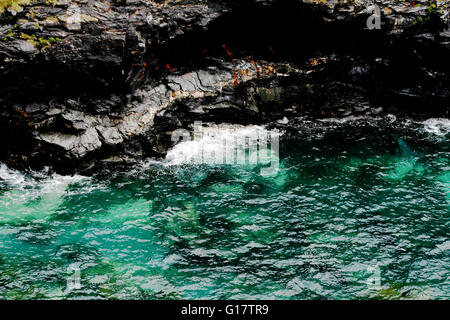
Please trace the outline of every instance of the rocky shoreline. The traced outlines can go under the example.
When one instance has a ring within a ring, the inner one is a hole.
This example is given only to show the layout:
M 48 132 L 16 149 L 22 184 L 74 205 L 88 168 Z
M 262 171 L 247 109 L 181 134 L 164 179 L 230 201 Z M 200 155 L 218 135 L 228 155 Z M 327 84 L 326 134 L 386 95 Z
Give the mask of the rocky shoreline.
M 367 1 L 355 0 L 254 0 L 126 1 L 14 0 L 0 5 L 0 126 L 2 135 L 0 161 L 18 169 L 51 166 L 59 172 L 87 172 L 106 162 L 118 163 L 163 156 L 171 146 L 171 132 L 180 128 L 188 128 L 194 121 L 247 124 L 267 124 L 283 119 L 361 116 L 381 117 L 389 114 L 419 120 L 435 117 L 450 117 L 450 1 L 377 1 L 381 11 L 381 29 L 369 30 L 365 24 L 370 15 Z

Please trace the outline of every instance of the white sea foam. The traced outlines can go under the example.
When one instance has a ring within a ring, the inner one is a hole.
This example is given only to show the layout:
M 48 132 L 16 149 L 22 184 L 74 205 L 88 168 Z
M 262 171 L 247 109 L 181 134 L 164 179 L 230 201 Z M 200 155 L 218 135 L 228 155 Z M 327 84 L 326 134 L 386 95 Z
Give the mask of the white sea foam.
M 167 165 L 178 165 L 190 163 L 223 164 L 240 164 L 256 162 L 255 153 L 258 149 L 260 154 L 269 149 L 271 140 L 280 136 L 279 132 L 269 130 L 261 126 L 251 125 L 252 126 L 230 125 L 226 124 L 218 125 L 212 124 L 205 127 L 201 126 L 196 127 L 194 138 L 183 141 L 174 146 L 167 154 L 164 163 Z M 266 151 L 266 158 L 271 157 L 271 153 Z M 261 156 L 257 159 L 264 159 L 263 163 L 268 161 Z
M 350 116 L 339 118 L 328 118 L 318 119 L 316 120 L 320 123 L 327 123 L 344 124 L 350 122 L 354 122 L 362 120 L 378 121 L 385 120 L 383 121 L 388 121 L 389 123 L 393 123 L 397 121 L 397 117 L 395 115 L 389 114 L 383 117 L 367 116 L 368 115 L 358 116 L 350 115 Z
M 450 119 L 440 118 L 432 118 L 423 122 L 424 130 L 429 133 L 432 133 L 439 136 L 445 136 L 450 133 Z
M 326 123 L 332 123 L 343 124 L 348 122 L 361 120 L 366 119 L 368 119 L 368 117 L 364 116 L 346 116 L 348 117 L 338 118 L 325 118 L 316 120 L 319 122 Z M 369 118 L 372 119 L 376 119 L 374 118 Z
M 26 173 L 16 170 L 10 168 L 6 165 L 0 162 L 0 181 L 3 181 L 7 185 L 11 187 L 19 187 L 17 188 L 39 186 L 43 188 L 55 188 L 61 185 L 65 185 L 89 179 L 89 178 L 84 176 L 78 175 L 69 175 L 49 174 L 48 168 L 41 171 L 33 171 Z
M 4 164 L 0 162 L 0 181 L 3 181 L 10 185 L 21 185 L 25 182 L 25 178 L 24 174 L 20 173 L 19 171 L 13 170 L 9 168 Z
M 0 194 L 0 222 L 12 223 L 27 220 L 43 219 L 51 215 L 58 207 L 61 203 L 66 192 L 67 188 L 70 184 L 89 179 L 89 178 L 77 175 L 73 176 L 64 176 L 56 174 L 48 174 L 48 172 L 41 172 L 23 173 L 19 171 L 8 168 L 5 164 L 0 164 L 0 181 L 7 188 L 4 192 Z M 33 203 L 32 207 L 27 204 Z

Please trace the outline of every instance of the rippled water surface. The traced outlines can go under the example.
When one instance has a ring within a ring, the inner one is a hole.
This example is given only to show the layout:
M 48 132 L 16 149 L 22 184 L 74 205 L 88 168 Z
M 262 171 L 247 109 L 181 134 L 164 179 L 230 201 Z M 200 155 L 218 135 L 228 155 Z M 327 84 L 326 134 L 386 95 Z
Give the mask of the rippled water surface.
M 296 133 L 292 130 L 283 136 L 280 145 L 280 169 L 276 175 L 261 177 L 258 166 L 179 164 L 175 165 L 151 164 L 125 172 L 108 172 L 92 177 L 48 175 L 44 172 L 23 174 L 0 166 L 0 299 L 70 298 L 169 299 L 188 298 L 238 299 L 242 298 L 271 299 L 354 299 L 377 298 L 437 299 L 450 298 L 450 155 L 448 123 L 435 121 L 424 124 L 306 123 Z

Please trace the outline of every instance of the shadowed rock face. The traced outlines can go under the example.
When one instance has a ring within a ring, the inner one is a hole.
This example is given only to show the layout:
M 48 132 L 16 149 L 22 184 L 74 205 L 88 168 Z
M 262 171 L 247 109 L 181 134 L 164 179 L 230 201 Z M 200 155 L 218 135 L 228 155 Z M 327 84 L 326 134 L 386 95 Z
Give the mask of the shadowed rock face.
M 108 159 L 138 159 L 151 156 L 163 156 L 171 144 L 170 135 L 175 129 L 189 127 L 194 121 L 242 123 L 270 123 L 279 119 L 344 117 L 352 115 L 382 116 L 390 113 L 418 120 L 429 117 L 448 117 L 450 96 L 450 65 L 449 1 L 377 1 L 382 13 L 380 30 L 369 30 L 365 23 L 372 13 L 367 11 L 368 2 L 360 0 L 322 0 L 158 1 L 129 0 L 125 1 L 66 1 L 14 0 L 6 4 L 0 3 L 0 64 L 0 129 L 2 136 L 0 160 L 18 168 L 51 165 L 58 171 L 85 170 Z

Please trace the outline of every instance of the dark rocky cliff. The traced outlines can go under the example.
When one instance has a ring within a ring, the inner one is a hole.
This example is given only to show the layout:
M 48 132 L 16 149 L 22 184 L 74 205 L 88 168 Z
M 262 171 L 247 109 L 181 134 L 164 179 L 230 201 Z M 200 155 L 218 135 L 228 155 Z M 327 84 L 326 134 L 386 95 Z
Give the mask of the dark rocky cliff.
M 391 113 L 403 117 L 420 120 L 429 117 L 448 117 L 450 106 L 450 1 L 377 1 L 381 11 L 381 29 L 368 30 L 366 22 L 373 12 L 367 12 L 370 2 L 359 0 L 211 0 L 159 1 L 133 0 L 100 1 L 80 0 L 0 0 L 0 116 L 1 144 L 0 161 L 17 168 L 52 166 L 59 171 L 86 170 L 104 162 L 131 161 L 145 157 L 163 155 L 171 144 L 170 133 L 177 128 L 187 127 L 194 122 L 268 123 L 280 119 L 344 117 L 352 115 L 367 115 L 378 117 Z

